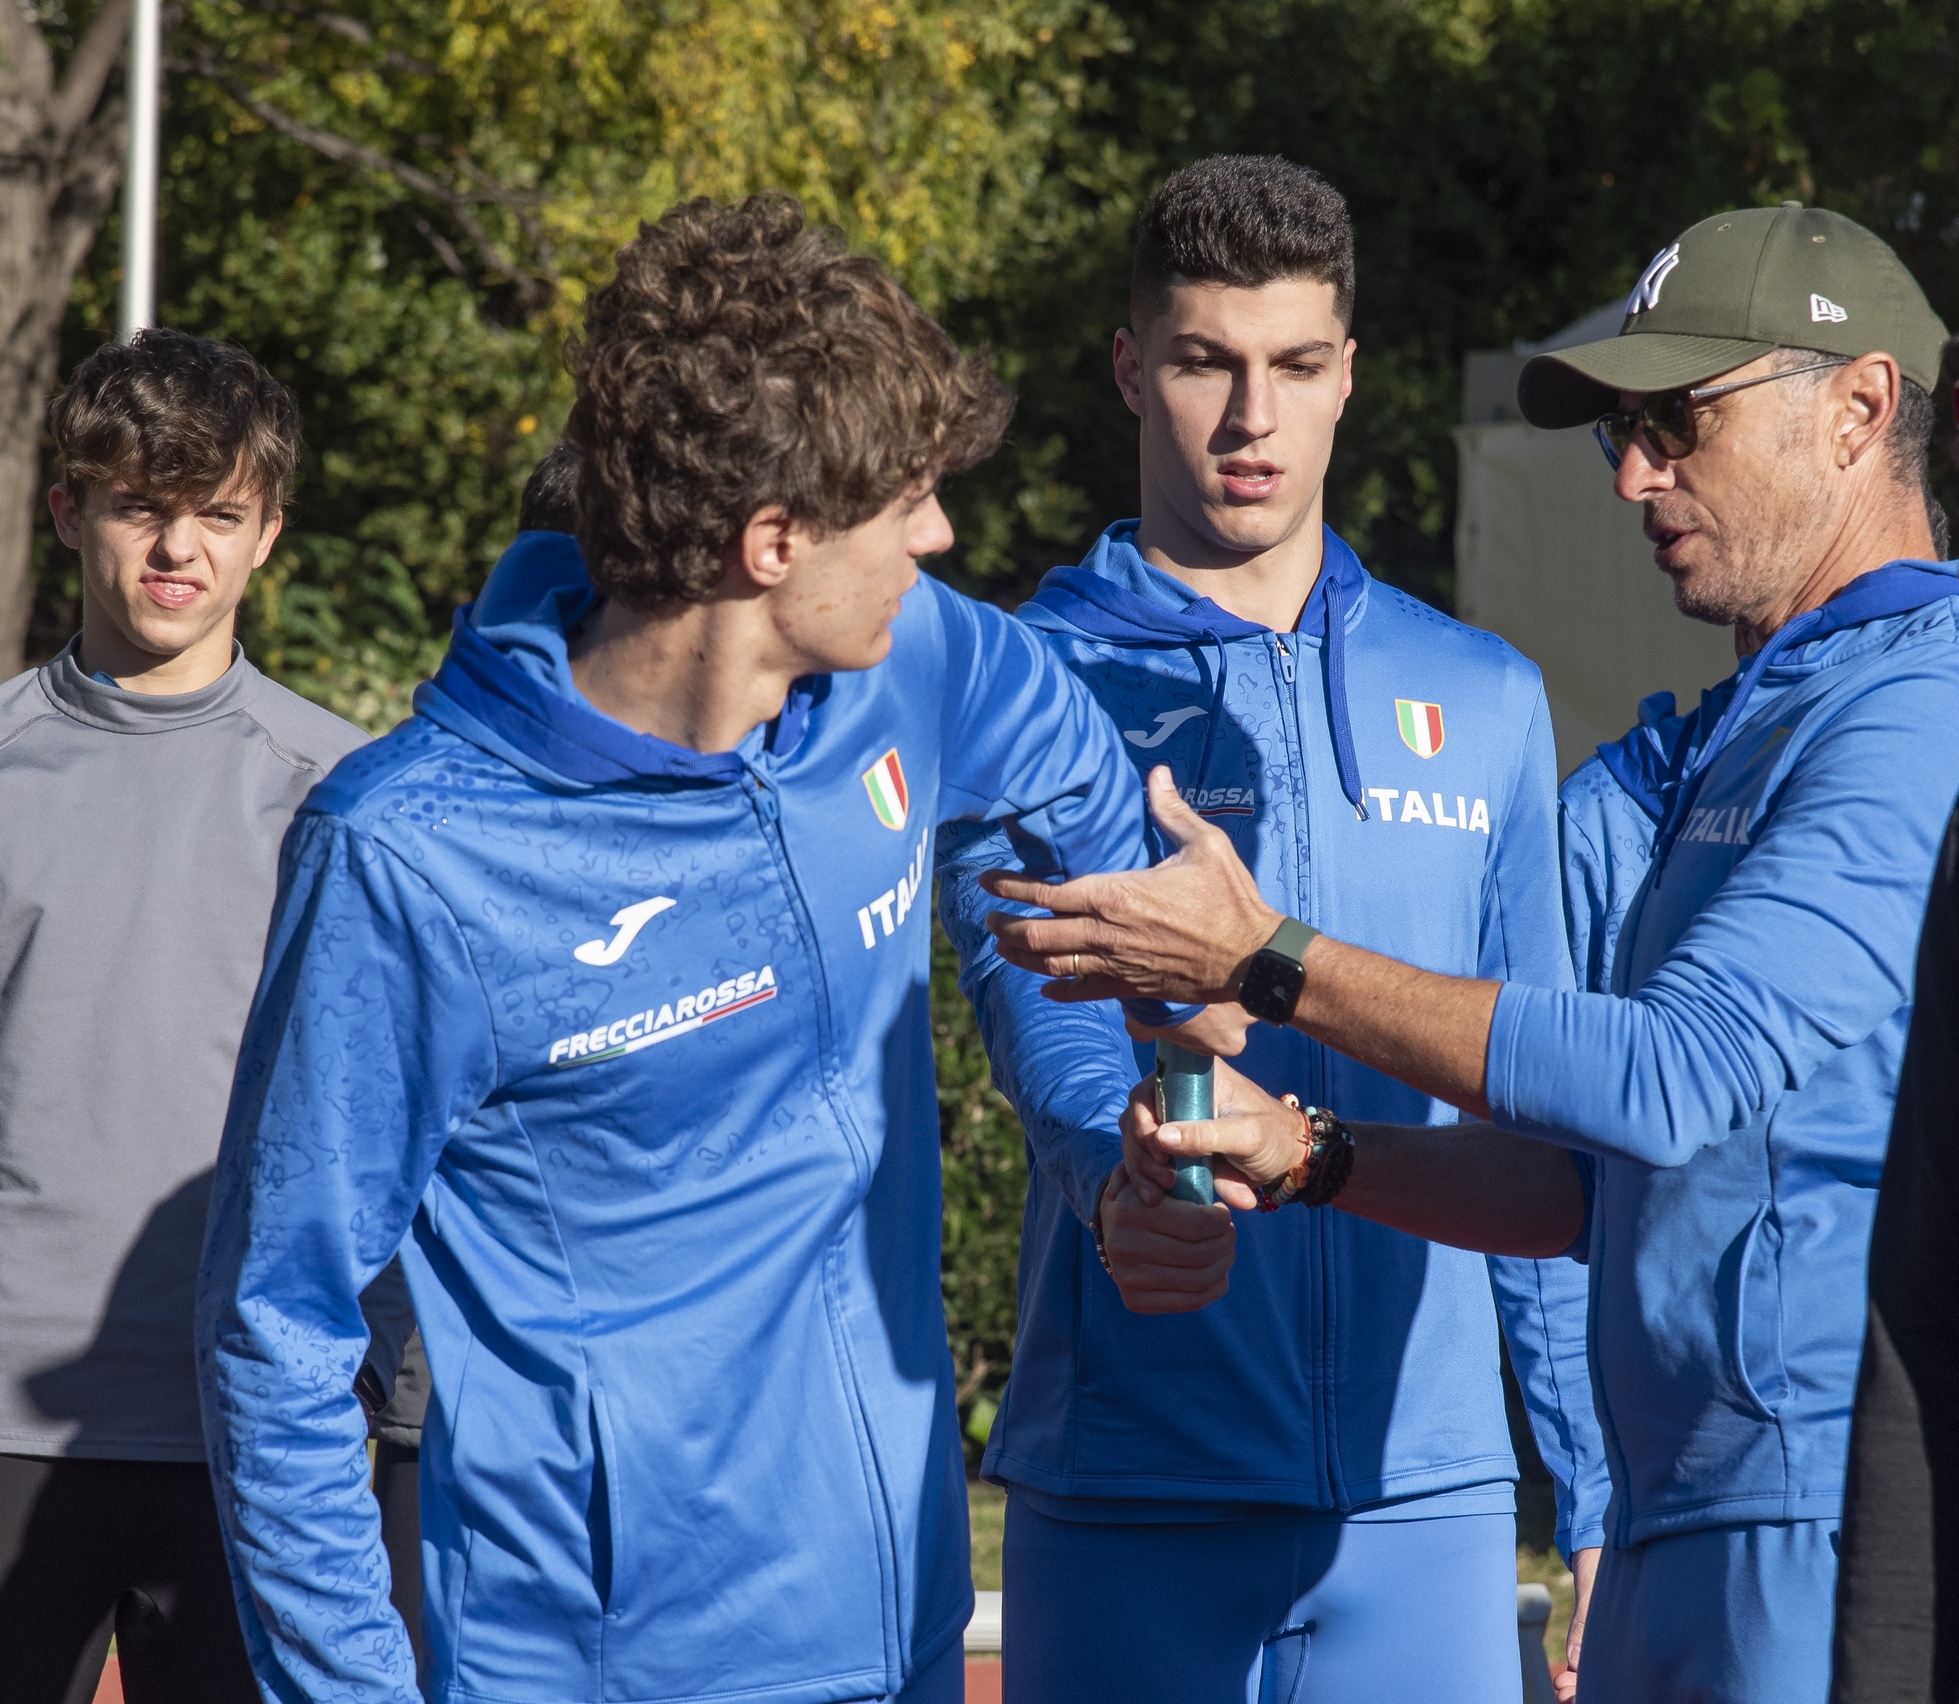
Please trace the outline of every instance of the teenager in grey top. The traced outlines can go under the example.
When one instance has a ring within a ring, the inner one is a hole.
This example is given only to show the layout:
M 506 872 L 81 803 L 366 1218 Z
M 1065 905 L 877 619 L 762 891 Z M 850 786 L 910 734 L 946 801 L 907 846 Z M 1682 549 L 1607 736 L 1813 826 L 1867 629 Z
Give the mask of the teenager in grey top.
M 204 1457 L 192 1344 L 193 1299 L 211 1177 L 245 1018 L 259 974 L 285 828 L 312 785 L 366 736 L 259 674 L 232 639 L 235 606 L 275 541 L 298 442 L 298 417 L 287 394 L 245 354 L 180 334 L 151 332 L 85 362 L 54 412 L 67 481 L 50 494 L 59 532 L 82 556 L 83 631 L 55 660 L 0 685 L 0 1657 L 8 1700 L 89 1698 L 112 1624 L 133 1696 L 210 1703 L 258 1697 L 243 1659 Z M 386 1399 L 408 1324 L 397 1268 L 393 1290 L 366 1298 L 376 1339 L 360 1381 L 375 1406 Z

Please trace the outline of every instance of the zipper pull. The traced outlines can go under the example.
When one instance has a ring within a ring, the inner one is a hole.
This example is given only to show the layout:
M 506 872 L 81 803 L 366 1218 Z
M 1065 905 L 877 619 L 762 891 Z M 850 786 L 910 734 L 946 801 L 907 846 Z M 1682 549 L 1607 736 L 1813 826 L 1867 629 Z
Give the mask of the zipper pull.
M 1275 641 L 1281 661 L 1281 666 L 1284 680 L 1289 684 L 1294 683 L 1294 664 L 1292 655 L 1283 638 L 1275 635 Z
M 743 777 L 743 786 L 749 793 L 761 820 L 767 824 L 774 824 L 778 813 L 775 791 L 766 779 L 752 769 L 747 769 Z

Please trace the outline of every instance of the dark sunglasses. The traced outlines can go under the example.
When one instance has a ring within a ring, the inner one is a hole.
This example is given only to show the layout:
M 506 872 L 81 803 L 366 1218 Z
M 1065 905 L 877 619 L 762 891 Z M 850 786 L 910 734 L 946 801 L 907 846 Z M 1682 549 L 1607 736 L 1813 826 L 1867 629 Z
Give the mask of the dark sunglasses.
M 1642 429 L 1667 460 L 1680 460 L 1691 454 L 1698 445 L 1697 411 L 1703 404 L 1717 397 L 1773 381 L 1846 364 L 1842 358 L 1800 366 L 1721 385 L 1658 392 L 1646 397 L 1637 409 L 1609 411 L 1594 421 L 1594 435 L 1613 470 L 1618 470 L 1635 434 Z

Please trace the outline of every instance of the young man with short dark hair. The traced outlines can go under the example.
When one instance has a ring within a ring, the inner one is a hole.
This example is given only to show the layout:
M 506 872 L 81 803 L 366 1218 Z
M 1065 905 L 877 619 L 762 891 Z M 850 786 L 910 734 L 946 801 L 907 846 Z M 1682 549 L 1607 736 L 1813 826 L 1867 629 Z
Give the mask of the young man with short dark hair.
M 847 255 L 784 197 L 677 206 L 620 252 L 616 281 L 594 294 L 575 359 L 578 540 L 531 532 L 504 557 L 409 722 L 347 762 L 314 795 L 289 838 L 280 904 L 221 1157 L 199 1323 L 208 1433 L 255 1666 L 268 1695 L 413 1701 L 417 1683 L 363 1487 L 360 1416 L 335 1390 L 358 1345 L 352 1296 L 402 1235 L 434 1386 L 422 1439 L 428 1697 L 566 1700 L 956 1701 L 971 1600 L 963 1466 L 939 1285 L 938 1118 L 927 1007 L 932 839 L 942 820 L 1010 817 L 1035 869 L 1131 867 L 1144 856 L 1139 788 L 1107 720 L 1034 634 L 918 575 L 914 561 L 952 543 L 935 485 L 994 449 L 1010 400 L 870 259 Z
M 82 631 L 54 660 L 0 687 L 0 1558 L 0 1693 L 12 1704 L 91 1699 L 112 1632 L 130 1697 L 185 1704 L 255 1701 L 205 1467 L 192 1342 L 193 1294 L 211 1178 L 240 1036 L 261 963 L 281 837 L 307 791 L 366 736 L 258 674 L 234 641 L 235 609 L 277 539 L 299 448 L 299 420 L 290 396 L 243 351 L 178 333 L 151 330 L 85 360 L 52 411 L 63 480 L 49 494 L 60 538 L 81 557 Z M 390 1310 L 366 1365 L 367 1326 L 337 1394 L 385 1402 L 407 1322 Z
M 1111 1005 L 1059 1006 L 992 952 L 978 875 L 1005 850 L 997 838 L 968 847 L 940 891 L 999 1082 L 1023 1116 L 1034 1161 L 1022 1247 L 1020 1339 L 983 1471 L 1008 1487 L 1003 1681 L 1009 1704 L 1072 1704 L 1089 1696 L 1156 1704 L 1248 1697 L 1339 1702 L 1365 1697 L 1516 1704 L 1514 1458 L 1499 1375 L 1499 1315 L 1543 1456 L 1560 1485 L 1558 1541 L 1585 1580 L 1605 1501 L 1584 1356 L 1585 1273 L 1571 1263 L 1489 1259 L 1321 1211 L 1240 1217 L 1175 1200 L 1146 1206 L 1122 1165 L 1118 1123 L 1140 1060 Z M 1426 963 L 1568 987 L 1570 976 L 1559 896 L 1551 729 L 1538 671 L 1495 637 L 1463 627 L 1373 579 L 1323 520 L 1328 457 L 1353 378 L 1354 252 L 1345 203 L 1317 173 L 1278 159 L 1212 158 L 1168 179 L 1139 220 L 1130 324 L 1115 337 L 1115 381 L 1141 424 L 1142 517 L 1109 527 L 1081 566 L 1053 572 L 1023 612 L 1112 713 L 1139 768 L 1166 762 L 1184 799 L 1238 847 L 1272 904 Z M 1242 1068 L 1275 1091 L 1424 1124 L 1454 1121 L 1451 1109 L 1294 1034 L 1251 1035 Z M 1230 1052 L 1250 1019 L 1230 1005 L 1197 1020 Z

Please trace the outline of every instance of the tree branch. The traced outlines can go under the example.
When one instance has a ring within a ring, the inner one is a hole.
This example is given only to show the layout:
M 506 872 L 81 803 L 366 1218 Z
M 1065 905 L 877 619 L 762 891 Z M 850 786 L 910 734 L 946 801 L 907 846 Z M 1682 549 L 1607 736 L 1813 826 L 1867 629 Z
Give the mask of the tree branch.
M 53 63 L 43 36 L 18 0 L 10 0 L 9 4 L 0 7 L 0 63 L 0 90 L 11 82 L 17 91 L 37 105 L 45 99 L 53 83 Z
M 458 278 L 466 278 L 466 269 L 455 247 L 424 217 L 417 215 L 414 220 L 415 227 L 426 239 L 449 271 Z
M 356 165 L 393 178 L 406 188 L 446 207 L 463 231 L 485 268 L 514 287 L 523 310 L 533 311 L 550 301 L 554 282 L 523 270 L 507 257 L 470 209 L 481 204 L 511 205 L 516 192 L 495 190 L 471 195 L 459 192 L 419 169 L 367 145 L 305 123 L 256 95 L 225 70 L 209 47 L 197 45 L 182 67 L 212 82 L 269 127 L 335 163 Z
M 993 1364 L 984 1356 L 976 1352 L 973 1367 L 964 1380 L 960 1382 L 955 1391 L 955 1405 L 962 1405 L 982 1387 L 988 1375 L 993 1369 Z
M 63 160 L 61 188 L 50 213 L 50 245 L 70 280 L 83 262 L 116 195 L 126 165 L 126 107 L 120 92 L 112 92 L 71 143 Z M 65 304 L 67 292 L 64 287 L 60 298 Z
M 319 27 L 364 47 L 377 48 L 383 61 L 392 68 L 427 77 L 440 76 L 440 67 L 393 48 L 380 46 L 372 29 L 362 21 L 340 13 L 320 10 L 308 10 L 282 4 L 277 0 L 252 0 L 257 11 L 272 16 L 287 14 L 314 23 Z
M 104 91 L 125 54 L 130 28 L 130 0 L 106 0 L 73 54 L 51 105 L 50 119 L 60 147 L 64 152 L 96 109 Z M 18 0 L 10 7 L 0 5 L 0 10 L 18 9 Z
M 377 47 L 383 63 L 393 69 L 424 77 L 440 76 L 440 67 L 410 55 L 398 49 L 377 44 L 372 32 L 356 20 L 336 14 L 317 12 L 310 15 L 320 26 L 364 46 Z

